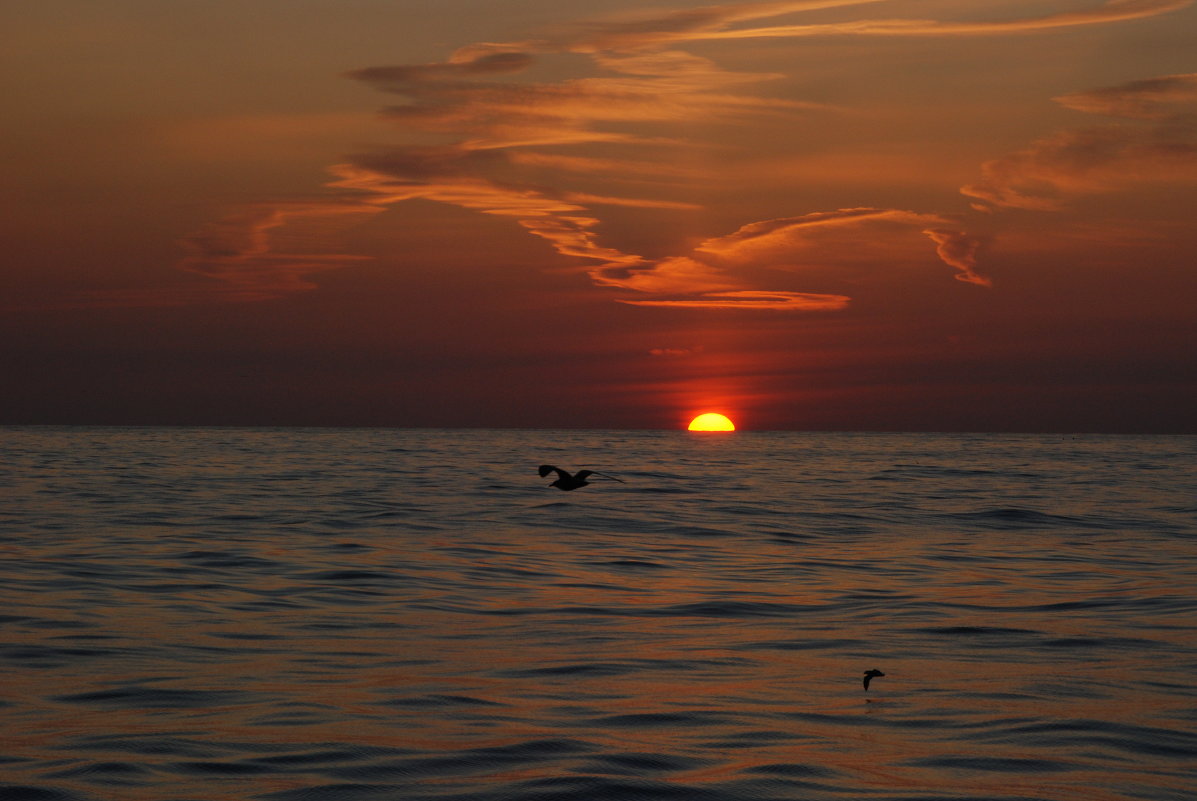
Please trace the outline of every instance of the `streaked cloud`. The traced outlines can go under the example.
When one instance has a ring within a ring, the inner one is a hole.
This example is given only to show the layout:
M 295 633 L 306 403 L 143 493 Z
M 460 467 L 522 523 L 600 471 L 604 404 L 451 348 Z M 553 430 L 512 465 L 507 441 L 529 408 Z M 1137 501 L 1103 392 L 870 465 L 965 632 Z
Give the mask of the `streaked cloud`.
M 514 164 L 532 167 L 538 167 L 583 174 L 597 174 L 609 179 L 643 181 L 659 178 L 674 179 L 695 179 L 693 171 L 684 167 L 641 160 L 602 158 L 555 154 L 534 151 L 512 150 L 507 157 Z
M 424 135 L 441 144 L 384 148 L 349 156 L 333 167 L 328 196 L 314 201 L 253 205 L 233 212 L 182 242 L 189 252 L 179 268 L 220 281 L 229 300 L 257 300 L 314 287 L 311 275 L 354 262 L 355 255 L 301 247 L 298 232 L 342 226 L 410 199 L 424 199 L 511 219 L 565 257 L 600 263 L 580 266 L 597 286 L 633 293 L 616 300 L 642 306 L 826 311 L 845 307 L 848 295 L 803 292 L 803 287 L 761 288 L 761 273 L 783 273 L 800 282 L 805 258 L 819 247 L 842 254 L 849 242 L 820 243 L 818 231 L 832 227 L 884 224 L 923 236 L 929 250 L 965 284 L 991 285 L 978 262 L 989 240 L 969 232 L 961 214 L 862 208 L 787 214 L 741 226 L 730 234 L 706 238 L 690 252 L 648 257 L 603 242 L 603 207 L 646 209 L 662 214 L 694 212 L 700 204 L 668 193 L 694 176 L 675 164 L 652 159 L 653 149 L 706 146 L 692 137 L 695 126 L 825 113 L 829 104 L 753 93 L 752 87 L 784 76 L 776 72 L 738 72 L 679 48 L 689 41 L 825 36 L 962 36 L 1022 33 L 1150 17 L 1190 5 L 1194 0 L 1110 0 L 1085 10 L 993 21 L 859 18 L 835 22 L 758 24 L 807 12 L 875 6 L 887 0 L 804 0 L 729 4 L 636 14 L 574 24 L 523 41 L 478 43 L 457 49 L 444 62 L 364 67 L 346 76 L 399 99 L 381 115 L 411 135 Z M 1098 188 L 1116 172 L 1184 162 L 1192 157 L 1191 133 L 1169 109 L 1194 98 L 1194 75 L 1177 75 L 1057 99 L 1070 108 L 1155 123 L 1151 130 L 1109 127 L 1062 133 L 983 167 L 981 181 L 962 190 L 980 211 L 1003 207 L 1057 209 L 1069 193 Z M 531 79 L 553 58 L 584 58 L 593 75 L 543 82 Z M 606 180 L 601 192 L 586 183 L 588 179 Z M 615 147 L 636 156 L 606 156 Z M 604 147 L 604 155 L 577 149 Z
M 1061 96 L 1054 99 L 1059 103 L 1074 110 L 1103 115 L 1135 119 L 1156 120 L 1174 119 L 1187 108 L 1197 104 L 1197 73 L 1172 75 L 1135 81 L 1121 85 Z
M 1099 7 L 1081 11 L 1000 21 L 960 22 L 907 19 L 875 19 L 836 23 L 801 25 L 786 25 L 758 28 L 696 32 L 683 36 L 690 40 L 713 39 L 786 38 L 827 35 L 906 36 L 950 36 L 1032 32 L 1048 29 L 1125 21 L 1158 15 L 1190 5 L 1193 0 L 1109 0 Z
M 1133 183 L 1188 181 L 1197 180 L 1197 74 L 1184 74 L 1137 81 L 1058 97 L 1057 101 L 1068 108 L 1089 113 L 1125 118 L 1126 122 L 1060 131 L 1032 142 L 1028 147 L 982 165 L 982 181 L 962 187 L 962 193 L 981 202 L 975 205 L 977 209 L 1010 208 L 1051 211 L 1063 208 L 1072 196 L 1110 190 Z
M 936 253 L 944 263 L 958 270 L 957 279 L 983 286 L 991 286 L 991 280 L 976 273 L 977 256 L 985 240 L 961 230 L 944 227 L 958 224 L 953 219 L 939 215 L 889 209 L 858 208 L 811 214 L 750 224 L 728 236 L 706 241 L 698 247 L 699 251 L 714 254 L 726 259 L 753 261 L 771 257 L 775 259 L 787 258 L 793 252 L 807 249 L 807 239 L 812 231 L 830 227 L 851 227 L 860 231 L 863 226 L 874 223 L 886 223 L 918 231 L 927 236 L 936 244 Z M 834 247 L 843 248 L 842 240 Z
M 683 299 L 634 300 L 620 299 L 622 303 L 641 306 L 683 308 L 758 309 L 780 311 L 833 311 L 846 308 L 850 300 L 848 296 L 779 291 L 742 290 L 738 291 L 704 293 L 698 297 Z
M 180 241 L 189 254 L 176 265 L 177 269 L 209 280 L 160 288 L 94 290 L 82 295 L 39 307 L 59 309 L 98 308 L 170 307 L 207 303 L 242 303 L 269 300 L 317 288 L 310 276 L 369 260 L 363 255 L 339 252 L 334 248 L 338 233 L 358 222 L 363 215 L 374 215 L 386 207 L 357 202 L 292 201 L 284 203 L 246 205 L 211 223 Z
M 949 227 L 955 221 L 945 216 L 890 209 L 856 208 L 762 221 L 745 225 L 730 234 L 702 241 L 690 254 L 659 259 L 606 264 L 590 273 L 598 285 L 668 296 L 647 300 L 623 300 L 636 305 L 699 308 L 739 308 L 820 311 L 842 309 L 850 302 L 850 296 L 785 290 L 762 290 L 747 285 L 738 276 L 746 271 L 763 268 L 800 276 L 810 266 L 855 259 L 873 261 L 876 249 L 903 237 L 924 234 L 935 243 L 937 256 L 946 264 L 957 269 L 960 280 L 988 287 L 991 281 L 976 272 L 976 259 L 984 240 Z M 883 262 L 872 265 L 877 269 L 886 269 Z
M 922 231 L 935 242 L 938 256 L 947 264 L 957 269 L 956 280 L 988 287 L 992 285 L 992 279 L 976 273 L 977 257 L 987 242 L 985 238 L 972 235 L 962 231 L 932 228 Z
M 746 225 L 729 235 L 707 240 L 698 246 L 697 250 L 726 257 L 749 258 L 754 251 L 791 245 L 801 238 L 803 232 L 821 227 L 855 225 L 865 221 L 887 221 L 917 225 L 947 222 L 941 216 L 891 209 L 855 208 L 824 212 L 817 212 L 799 216 L 757 222 Z
M 455 75 L 474 61 L 399 67 L 368 68 L 347 74 L 377 89 L 404 97 L 405 104 L 384 108 L 384 115 L 410 129 L 461 136 L 459 145 L 468 150 L 541 146 L 554 146 L 601 142 L 639 143 L 654 142 L 654 138 L 601 127 L 615 123 L 664 123 L 697 119 L 735 119 L 756 114 L 776 114 L 819 108 L 819 104 L 735 94 L 715 90 L 782 77 L 771 73 L 738 73 L 723 70 L 707 59 L 677 50 L 644 54 L 591 53 L 594 67 L 615 76 L 572 79 L 551 83 L 444 80 L 440 67 L 456 69 L 446 74 Z M 483 53 L 474 57 L 475 62 L 519 55 L 530 65 L 534 57 L 525 53 Z M 461 50 L 453 58 L 463 59 Z
M 343 266 L 366 257 L 334 252 L 320 253 L 312 247 L 325 243 L 334 228 L 348 224 L 347 216 L 378 213 L 378 208 L 367 204 L 313 203 L 298 202 L 251 209 L 218 221 L 185 239 L 183 243 L 191 253 L 179 266 L 182 270 L 222 281 L 227 299 L 241 301 L 263 300 L 292 292 L 315 288 L 306 276 Z
M 569 192 L 564 195 L 568 200 L 582 204 L 618 206 L 680 210 L 689 210 L 702 208 L 699 204 L 677 201 L 659 200 L 636 198 L 624 198 L 573 192 Z
M 652 348 L 648 352 L 651 356 L 667 358 L 683 358 L 693 356 L 701 353 L 705 350 L 701 345 L 690 347 L 664 347 Z

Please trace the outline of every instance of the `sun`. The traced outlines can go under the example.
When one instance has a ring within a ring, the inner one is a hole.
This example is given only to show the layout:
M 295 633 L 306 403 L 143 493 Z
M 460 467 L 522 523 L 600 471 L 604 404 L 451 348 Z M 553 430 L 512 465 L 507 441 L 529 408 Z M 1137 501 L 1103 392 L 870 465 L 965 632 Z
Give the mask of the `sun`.
M 706 413 L 696 416 L 689 424 L 688 431 L 735 431 L 735 426 L 731 420 L 723 414 L 715 413 Z

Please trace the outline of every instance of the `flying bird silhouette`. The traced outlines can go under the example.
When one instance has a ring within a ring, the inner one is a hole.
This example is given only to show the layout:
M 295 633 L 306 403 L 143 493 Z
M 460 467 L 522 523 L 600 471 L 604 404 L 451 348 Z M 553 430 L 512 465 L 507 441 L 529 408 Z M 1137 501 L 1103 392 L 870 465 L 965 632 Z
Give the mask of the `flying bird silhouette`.
M 572 475 L 563 469 L 550 465 L 544 464 L 539 466 L 538 470 L 540 477 L 545 477 L 551 472 L 556 472 L 558 478 L 548 486 L 555 487 L 563 491 L 570 491 L 588 485 L 587 477 L 592 475 L 599 476 L 624 483 L 621 479 L 591 470 L 581 470 Z
M 871 679 L 875 677 L 882 677 L 886 675 L 882 671 L 875 669 L 871 669 L 864 672 L 863 679 L 863 685 L 866 692 L 868 691 Z

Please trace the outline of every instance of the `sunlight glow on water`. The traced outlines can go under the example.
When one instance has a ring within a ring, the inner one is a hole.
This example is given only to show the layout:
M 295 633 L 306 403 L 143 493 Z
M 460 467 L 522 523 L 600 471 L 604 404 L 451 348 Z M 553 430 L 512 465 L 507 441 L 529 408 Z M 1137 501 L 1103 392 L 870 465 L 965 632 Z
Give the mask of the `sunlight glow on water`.
M 6 458 L 0 469 L 0 745 L 0 797 L 55 799 L 453 799 L 949 799 L 1174 799 L 1197 795 L 1197 688 L 1197 439 L 1189 437 L 1015 437 L 745 433 L 708 439 L 682 433 L 338 430 L 0 429 Z M 535 474 L 539 462 L 610 472 L 622 479 L 563 494 Z M 873 666 L 886 672 L 864 693 L 860 674 Z

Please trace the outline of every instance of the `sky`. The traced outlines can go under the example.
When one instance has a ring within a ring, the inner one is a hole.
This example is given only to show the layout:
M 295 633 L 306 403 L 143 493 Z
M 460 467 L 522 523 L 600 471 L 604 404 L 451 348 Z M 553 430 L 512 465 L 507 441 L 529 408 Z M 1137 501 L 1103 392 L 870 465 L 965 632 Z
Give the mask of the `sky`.
M 1197 4 L 1192 0 L 818 0 L 728 3 L 535 0 L 48 0 L 3 6 L 4 213 L 0 219 L 0 424 L 682 428 L 699 412 L 723 412 L 742 430 L 1197 433 Z

